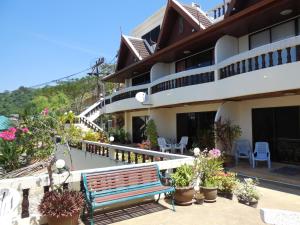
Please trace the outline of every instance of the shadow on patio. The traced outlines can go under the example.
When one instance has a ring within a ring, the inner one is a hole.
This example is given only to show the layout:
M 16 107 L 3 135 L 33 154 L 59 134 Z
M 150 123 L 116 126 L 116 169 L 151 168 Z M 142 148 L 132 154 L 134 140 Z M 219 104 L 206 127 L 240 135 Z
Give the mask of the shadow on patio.
M 249 177 L 256 177 L 261 180 L 273 182 L 280 183 L 283 185 L 297 186 L 300 187 L 300 166 L 299 166 L 288 164 L 277 163 L 273 162 L 272 164 L 272 168 L 268 170 L 266 163 L 264 162 L 259 162 L 257 166 L 253 169 L 249 164 L 249 162 L 245 161 L 240 161 L 238 165 L 239 166 L 228 167 L 229 171 L 238 173 L 239 175 Z
M 103 211 L 96 211 L 94 215 L 94 219 L 95 225 L 105 225 L 114 223 L 119 222 L 130 219 L 143 216 L 149 214 L 165 210 L 171 210 L 166 207 L 154 201 L 146 202 L 145 202 L 121 208 L 111 210 Z M 82 222 L 86 225 L 89 225 L 89 218 L 87 218 Z

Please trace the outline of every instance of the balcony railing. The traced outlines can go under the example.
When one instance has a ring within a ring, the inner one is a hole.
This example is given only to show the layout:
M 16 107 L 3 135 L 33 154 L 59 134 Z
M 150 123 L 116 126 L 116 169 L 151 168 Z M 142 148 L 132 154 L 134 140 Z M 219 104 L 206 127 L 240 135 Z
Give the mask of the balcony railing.
M 214 77 L 214 71 L 212 71 L 208 72 L 190 75 L 168 80 L 163 82 L 161 82 L 151 87 L 151 94 L 154 94 L 163 91 L 178 88 L 187 86 L 200 84 L 209 82 L 213 82 L 215 80 Z
M 237 75 L 244 73 L 262 69 L 284 64 L 292 63 L 300 60 L 300 36 L 296 36 L 280 41 L 262 46 L 229 58 L 218 64 L 220 79 L 225 79 L 225 78 Z
M 126 165 L 118 166 L 119 168 L 138 167 L 144 165 L 148 165 L 157 164 L 160 170 L 164 173 L 167 171 L 171 171 L 181 165 L 186 163 L 190 164 L 193 163 L 193 157 L 181 155 L 171 154 L 123 146 L 86 141 L 82 141 L 82 150 L 95 155 L 95 157 L 106 157 L 112 160 L 121 161 Z M 22 197 L 22 201 L 20 204 L 19 214 L 17 219 L 30 217 L 38 212 L 36 209 L 32 210 L 32 206 L 37 204 L 42 196 L 34 193 L 49 192 L 49 180 L 47 174 L 42 174 L 38 176 L 32 176 L 17 178 L 0 180 L 0 187 L 13 188 L 21 192 Z M 70 177 L 66 180 L 68 174 L 67 172 L 60 174 L 53 174 L 53 179 L 54 185 L 61 184 L 65 179 L 66 181 L 63 189 L 83 190 L 81 174 L 91 172 L 108 171 L 116 168 L 116 166 L 109 167 L 94 169 L 71 171 Z

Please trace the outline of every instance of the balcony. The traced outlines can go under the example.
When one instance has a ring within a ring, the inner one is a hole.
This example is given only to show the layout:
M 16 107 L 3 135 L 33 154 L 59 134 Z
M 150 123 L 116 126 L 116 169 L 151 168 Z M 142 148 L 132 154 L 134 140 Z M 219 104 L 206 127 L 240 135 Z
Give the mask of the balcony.
M 156 80 L 149 84 L 131 87 L 122 90 L 105 99 L 111 104 L 106 104 L 105 113 L 111 113 L 119 111 L 144 108 L 147 108 L 134 99 L 136 93 L 140 91 L 146 92 L 149 96 L 149 100 L 153 107 L 158 107 L 168 105 L 181 104 L 193 102 L 222 100 L 223 99 L 263 93 L 297 89 L 299 88 L 299 78 L 298 74 L 300 57 L 300 36 L 296 36 L 253 49 L 228 58 L 214 65 L 185 71 L 165 76 Z

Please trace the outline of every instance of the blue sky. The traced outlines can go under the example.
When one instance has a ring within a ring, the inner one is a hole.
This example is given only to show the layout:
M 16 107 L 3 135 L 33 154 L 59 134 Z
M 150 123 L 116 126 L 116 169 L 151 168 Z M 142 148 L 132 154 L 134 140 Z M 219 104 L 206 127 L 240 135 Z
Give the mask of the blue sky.
M 0 0 L 0 91 L 17 89 L 20 86 L 30 86 L 65 76 L 82 70 L 89 67 L 98 57 L 103 56 L 109 61 L 114 57 L 119 47 L 120 35 L 120 27 L 124 34 L 129 34 L 132 29 L 161 7 L 166 4 L 167 0 L 48 0 Z M 199 0 L 194 2 L 200 4 L 202 8 L 209 9 L 221 1 L 219 0 Z M 181 0 L 181 2 L 187 3 L 191 3 L 193 0 Z

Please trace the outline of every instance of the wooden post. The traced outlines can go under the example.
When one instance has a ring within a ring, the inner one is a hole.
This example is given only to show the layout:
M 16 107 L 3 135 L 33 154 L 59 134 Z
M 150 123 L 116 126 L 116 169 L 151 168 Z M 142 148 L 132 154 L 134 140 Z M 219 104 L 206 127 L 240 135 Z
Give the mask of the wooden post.
M 138 164 L 138 154 L 137 153 L 133 153 L 135 154 L 135 164 Z
M 128 158 L 128 162 L 130 165 L 131 161 L 130 152 L 127 152 Z
M 291 63 L 291 47 L 287 47 L 286 49 L 287 53 L 287 63 Z
M 144 153 L 142 156 L 142 162 L 145 163 L 146 161 L 146 155 Z
M 265 54 L 263 54 L 261 55 L 262 59 L 262 68 L 265 68 L 266 67 L 265 58 Z
M 268 55 L 269 53 L 269 67 L 272 67 L 273 65 L 273 52 L 269 52 Z
M 282 53 L 281 55 L 282 51 L 283 50 L 279 49 L 277 50 L 278 54 L 278 65 L 281 65 L 282 63 Z
M 23 189 L 23 194 L 22 207 L 21 218 L 25 218 L 29 217 L 29 189 Z

